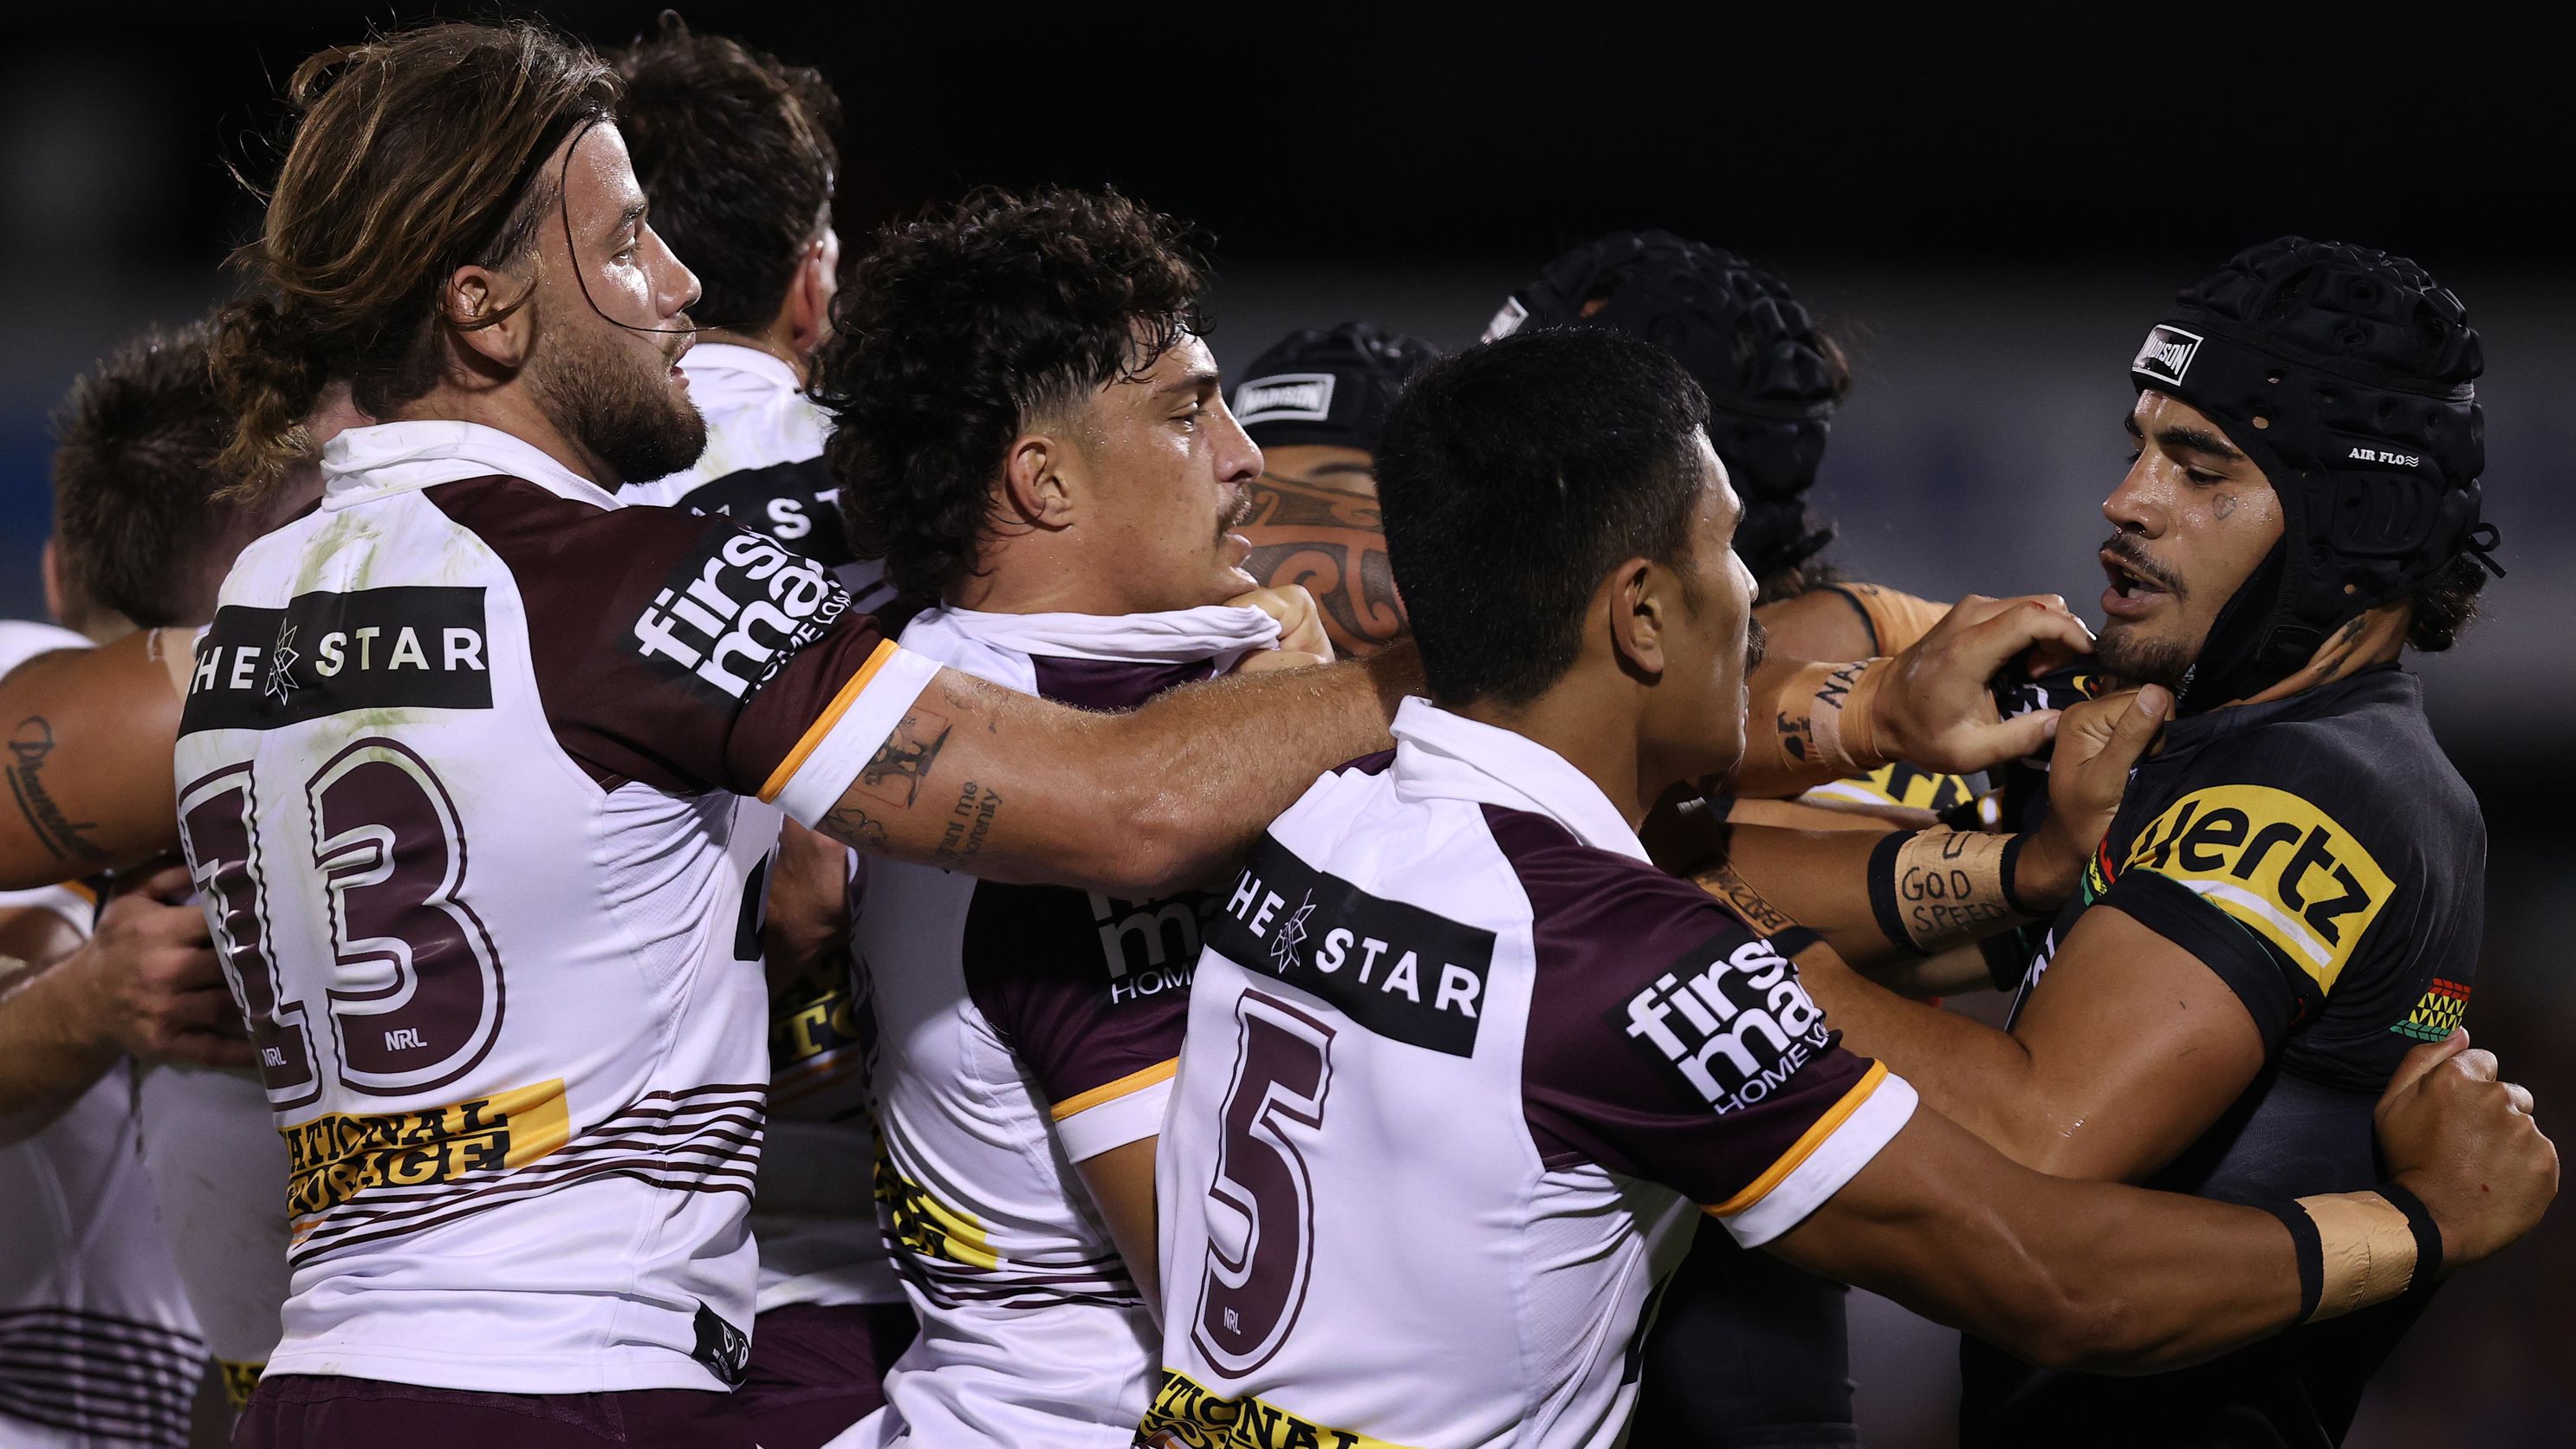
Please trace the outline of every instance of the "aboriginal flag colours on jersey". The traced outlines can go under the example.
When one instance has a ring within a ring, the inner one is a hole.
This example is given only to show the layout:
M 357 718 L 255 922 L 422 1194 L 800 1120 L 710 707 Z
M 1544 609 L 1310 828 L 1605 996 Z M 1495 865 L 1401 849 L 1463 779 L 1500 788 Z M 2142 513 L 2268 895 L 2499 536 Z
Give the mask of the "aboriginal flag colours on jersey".
M 2024 1000 L 2077 918 L 2097 903 L 2119 909 L 2193 954 L 2230 986 L 2261 1031 L 2269 1059 L 2255 1082 L 2213 1127 L 2145 1185 L 2221 1199 L 2270 1199 L 2367 1190 L 2378 1181 L 2372 1109 L 2401 1056 L 2418 1042 L 2443 1036 L 2471 995 L 2482 936 L 2485 838 L 2477 802 L 2431 735 L 2417 679 L 2391 664 L 2275 701 L 2216 710 L 2168 725 L 2161 751 L 2141 764 L 2082 889 L 2055 923 L 2023 980 Z M 2330 1446 L 2348 1430 L 2363 1388 L 2421 1306 L 2397 1301 L 2279 1336 L 2194 1369 L 2141 1379 L 2035 1371 L 1972 1339 L 1964 1345 L 1963 1443 L 1972 1446 L 2234 1444 Z

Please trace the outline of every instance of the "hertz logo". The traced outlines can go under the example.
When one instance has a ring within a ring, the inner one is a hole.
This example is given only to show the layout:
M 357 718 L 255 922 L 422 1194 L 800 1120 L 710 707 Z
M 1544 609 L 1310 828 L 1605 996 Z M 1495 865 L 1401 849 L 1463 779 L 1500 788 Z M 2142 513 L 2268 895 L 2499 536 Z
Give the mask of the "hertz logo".
M 2135 839 L 2126 868 L 2152 871 L 2190 889 L 2273 944 L 2329 992 L 2364 932 L 2393 895 L 2393 883 L 2351 834 L 2303 797 L 2269 787 L 2234 785 L 2196 790 L 2174 803 Z
M 1385 1441 L 1315 1423 L 1281 1409 L 1257 1397 L 1227 1398 L 1212 1392 L 1185 1373 L 1163 1367 L 1156 1395 L 1138 1430 L 1138 1444 L 1155 1449 L 1401 1449 Z

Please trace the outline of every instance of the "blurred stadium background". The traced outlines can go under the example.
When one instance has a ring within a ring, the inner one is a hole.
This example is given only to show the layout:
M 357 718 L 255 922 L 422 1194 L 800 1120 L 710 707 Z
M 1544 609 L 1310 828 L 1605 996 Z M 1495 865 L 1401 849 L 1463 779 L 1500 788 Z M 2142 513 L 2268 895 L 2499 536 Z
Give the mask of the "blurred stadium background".
M 2484 803 L 2491 833 L 2486 954 L 2468 1026 L 2541 1094 L 2543 1121 L 2576 1143 L 2576 990 L 2564 932 L 2576 916 L 2576 756 L 2576 488 L 2576 289 L 2560 213 L 2576 169 L 2562 86 L 2565 21 L 2499 7 L 2021 8 L 1886 30 L 1827 7 L 1411 7 L 1323 4 L 1078 7 L 758 5 L 687 7 L 695 27 L 737 35 L 831 75 L 847 106 L 839 220 L 845 241 L 976 181 L 1111 183 L 1210 228 L 1222 278 L 1216 351 L 1237 366 L 1288 328 L 1364 317 L 1457 347 L 1546 256 L 1609 227 L 1660 225 L 1740 251 L 1784 274 L 1852 352 L 1860 387 L 1838 421 L 1818 492 L 1852 573 L 1937 597 L 2055 588 L 2091 613 L 2100 499 L 2121 472 L 2126 359 L 2173 291 L 2246 244 L 2291 230 L 2410 253 L 2464 297 L 2487 343 L 2488 505 L 2510 573 L 2459 650 L 2424 663 L 2436 725 Z M 36 557 L 47 527 L 47 413 L 75 373 L 135 327 L 195 316 L 228 285 L 217 264 L 257 215 L 223 163 L 265 176 L 281 81 L 311 49 L 432 10 L 420 4 L 163 6 L 106 1 L 0 14 L 0 617 L 42 617 Z M 2450 1285 L 2381 1380 L 2350 1442 L 2360 1449 L 2576 1442 L 2576 1241 L 2563 1206 L 2530 1242 Z M 1878 1449 L 1948 1443 L 1953 1335 L 1875 1301 L 1855 1313 L 1863 1422 Z M 545 18 L 606 45 L 649 25 L 657 4 L 560 3 Z M 531 12 L 447 4 L 449 17 Z

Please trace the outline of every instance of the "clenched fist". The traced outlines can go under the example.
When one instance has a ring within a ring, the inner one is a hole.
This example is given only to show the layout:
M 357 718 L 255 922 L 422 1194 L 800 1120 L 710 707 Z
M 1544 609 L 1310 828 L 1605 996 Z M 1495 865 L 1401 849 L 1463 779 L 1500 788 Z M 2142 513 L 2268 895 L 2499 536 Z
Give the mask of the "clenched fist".
M 1228 600 L 1229 607 L 1257 607 L 1278 621 L 1282 630 L 1276 649 L 1253 651 L 1236 665 L 1237 673 L 1258 673 L 1334 662 L 1333 648 L 1318 607 L 1309 591 L 1302 585 L 1290 584 L 1256 589 Z
M 2554 1146 L 2535 1124 L 2529 1091 L 2500 1079 L 2493 1054 L 2469 1048 L 2469 1034 L 2455 1029 L 2446 1041 L 2415 1046 L 2401 1062 L 2375 1110 L 2377 1136 L 2394 1178 L 2421 1198 L 2441 1230 L 2445 1269 L 2484 1259 L 2535 1227 L 2557 1190 L 2558 1162 Z

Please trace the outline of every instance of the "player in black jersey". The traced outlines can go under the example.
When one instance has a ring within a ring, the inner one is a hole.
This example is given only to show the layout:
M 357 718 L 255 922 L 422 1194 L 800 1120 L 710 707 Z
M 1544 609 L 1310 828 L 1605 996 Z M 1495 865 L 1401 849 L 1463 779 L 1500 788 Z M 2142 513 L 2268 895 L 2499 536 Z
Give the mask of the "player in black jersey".
M 2409 261 L 2372 250 L 2287 238 L 2250 250 L 2182 295 L 2133 360 L 2132 466 L 2109 500 L 2099 669 L 2139 688 L 2133 703 L 2071 713 L 2059 733 L 2050 805 L 2078 835 L 2109 822 L 2089 871 L 2024 973 L 2009 1035 L 1901 1000 L 1844 970 L 1810 971 L 1836 1024 L 2009 1154 L 2057 1175 L 2129 1180 L 2221 1198 L 2350 1191 L 2372 1181 L 2371 1104 L 2405 1050 L 2457 1027 L 2475 979 L 2483 913 L 2484 832 L 2477 803 L 2432 736 L 2403 649 L 2444 650 L 2473 613 L 2495 533 L 2479 520 L 2481 346 L 2458 299 Z M 1963 1443 L 2320 1446 L 2341 1441 L 2369 1376 L 2421 1308 L 2420 1294 L 2159 1378 L 2128 1382 L 2032 1369 L 1972 1340 L 1964 1353 Z M 1881 929 L 1900 942 L 1960 910 L 1943 868 L 1892 836 L 1882 847 Z M 1735 867 L 1801 920 L 1797 847 L 1770 858 L 1736 832 Z M 2012 906 L 1967 902 L 1990 922 Z M 2169 713 L 2157 751 L 2138 754 Z

